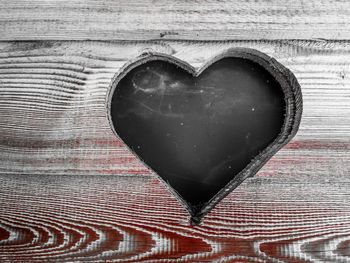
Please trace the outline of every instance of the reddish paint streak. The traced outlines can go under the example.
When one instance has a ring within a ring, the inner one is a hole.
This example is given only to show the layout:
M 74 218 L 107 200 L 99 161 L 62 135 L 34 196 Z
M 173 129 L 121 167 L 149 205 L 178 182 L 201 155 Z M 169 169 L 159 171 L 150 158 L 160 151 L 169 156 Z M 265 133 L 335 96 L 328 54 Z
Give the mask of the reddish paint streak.
M 123 170 L 113 169 L 100 169 L 95 171 L 97 172 L 95 173 L 100 174 L 117 175 L 152 175 L 152 172 L 146 169 L 142 170 L 134 169 L 127 169 Z
M 24 227 L 19 225 L 15 227 L 12 227 L 12 226 L 2 222 L 2 225 L 5 225 L 11 229 L 15 233 L 17 238 L 11 241 L 10 240 L 5 243 L 5 245 L 11 245 L 9 246 L 16 245 L 14 246 L 21 245 L 25 245 L 30 244 L 35 237 L 34 233 L 33 233 L 29 227 Z M 1 236 L 1 240 L 2 239 L 6 236 Z M 0 217 L 1 219 L 1 215 Z M 1 256 L 1 252 L 0 254 Z
M 0 226 L 0 243 L 2 240 L 6 240 L 9 239 L 10 235 L 10 232 L 9 232 L 5 229 Z
M 348 141 L 332 141 L 326 140 L 328 141 L 314 140 L 305 140 L 295 141 L 296 140 L 289 142 L 284 148 L 284 149 L 297 150 L 316 150 L 329 149 L 346 150 L 350 150 L 350 142 Z

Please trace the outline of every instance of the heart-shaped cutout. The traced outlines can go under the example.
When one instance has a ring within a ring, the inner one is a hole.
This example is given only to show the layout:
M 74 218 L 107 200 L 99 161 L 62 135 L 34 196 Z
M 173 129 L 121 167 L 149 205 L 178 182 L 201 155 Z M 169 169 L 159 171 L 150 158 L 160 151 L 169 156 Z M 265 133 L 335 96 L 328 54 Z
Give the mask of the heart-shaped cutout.
M 216 204 L 247 177 L 252 176 L 284 145 L 296 134 L 299 125 L 302 111 L 302 100 L 300 86 L 292 73 L 278 62 L 264 54 L 252 49 L 231 49 L 213 59 L 200 69 L 196 70 L 188 64 L 173 57 L 162 54 L 147 54 L 128 64 L 113 79 L 107 105 L 109 118 L 112 129 L 145 164 L 160 176 L 180 199 L 192 216 L 192 222 L 197 223 Z

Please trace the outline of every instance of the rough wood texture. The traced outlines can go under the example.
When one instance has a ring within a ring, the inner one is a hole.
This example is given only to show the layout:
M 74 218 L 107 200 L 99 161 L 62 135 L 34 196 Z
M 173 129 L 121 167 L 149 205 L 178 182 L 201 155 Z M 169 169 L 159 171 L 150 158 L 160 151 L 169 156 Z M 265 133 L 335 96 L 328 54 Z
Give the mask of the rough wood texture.
M 349 86 L 350 64 L 350 41 L 266 41 L 185 42 L 177 41 L 129 42 L 0 42 L 0 175 L 2 184 L 0 192 L 0 262 L 90 261 L 147 262 L 350 262 L 350 210 L 349 206 L 350 168 L 350 91 Z M 189 216 L 181 205 L 168 191 L 113 135 L 106 116 L 105 100 L 111 78 L 126 61 L 150 49 L 173 55 L 198 67 L 211 57 L 230 47 L 249 47 L 265 52 L 292 70 L 300 82 L 304 100 L 304 112 L 300 129 L 296 137 L 274 157 L 267 164 L 255 178 L 251 178 L 230 194 L 206 217 L 200 226 L 189 226 Z
M 311 0 L 307 1 L 301 0 L 248 0 L 205 0 L 201 1 L 165 0 L 160 1 L 146 0 L 106 0 L 102 1 L 92 0 L 62 0 L 56 1 L 34 0 L 30 1 L 16 0 L 0 0 L 0 40 L 134 40 L 165 39 L 204 39 L 208 40 L 227 39 L 344 39 L 350 39 L 350 33 L 348 22 L 350 15 L 349 4 L 347 0 Z
M 157 180 L 149 176 L 69 176 L 1 175 L 2 187 L 0 198 L 0 262 L 79 262 L 83 261 L 102 262 L 287 262 L 350 262 L 349 247 L 350 234 L 349 179 L 344 176 L 333 177 L 331 184 L 326 177 L 315 178 L 301 177 L 297 178 L 280 176 L 250 178 L 233 192 L 208 215 L 201 226 L 188 226 L 188 216 L 184 210 Z
M 349 167 L 350 97 L 349 81 L 350 67 L 350 45 L 343 43 L 339 45 L 327 41 L 324 48 L 316 42 L 290 41 L 236 41 L 234 42 L 212 42 L 208 43 L 182 42 L 117 43 L 109 42 L 36 42 L 0 43 L 0 130 L 1 134 L 0 173 L 61 174 L 117 174 L 121 175 L 134 174 L 150 174 L 114 136 L 108 123 L 106 105 L 108 87 L 113 76 L 127 61 L 150 49 L 171 54 L 198 67 L 210 58 L 228 48 L 237 46 L 255 48 L 267 53 L 292 70 L 301 84 L 304 100 L 304 110 L 300 130 L 291 144 L 281 151 L 270 163 L 278 168 L 278 173 L 286 174 L 306 172 L 319 176 L 331 173 L 345 173 L 344 167 Z M 283 170 L 280 167 L 280 162 L 285 161 Z M 333 50 L 328 50 L 326 45 L 333 46 Z M 270 173 L 272 168 L 270 165 L 266 172 Z M 295 162 L 288 162 L 292 157 Z

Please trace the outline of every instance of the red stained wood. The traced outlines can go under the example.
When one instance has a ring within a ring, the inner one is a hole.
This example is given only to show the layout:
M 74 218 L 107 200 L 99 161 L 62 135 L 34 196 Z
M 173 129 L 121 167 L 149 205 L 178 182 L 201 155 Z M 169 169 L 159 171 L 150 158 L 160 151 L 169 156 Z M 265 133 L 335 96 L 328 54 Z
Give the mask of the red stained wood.
M 188 215 L 175 199 L 157 179 L 151 177 L 87 176 L 62 176 L 61 181 L 48 175 L 13 175 L 9 176 L 1 175 L 3 186 L 0 199 L 1 225 L 0 258 L 4 261 L 86 261 L 159 262 L 167 261 L 186 262 L 212 262 L 216 260 L 224 262 L 309 262 L 337 262 L 338 257 L 347 259 L 347 247 L 350 229 L 349 219 L 350 210 L 347 204 L 350 199 L 350 195 L 345 193 L 349 186 L 350 182 L 344 178 L 328 185 L 314 186 L 318 181 L 306 180 L 303 185 L 296 180 L 279 178 L 272 179 L 254 178 L 250 179 L 233 192 L 208 215 L 200 226 L 189 226 Z

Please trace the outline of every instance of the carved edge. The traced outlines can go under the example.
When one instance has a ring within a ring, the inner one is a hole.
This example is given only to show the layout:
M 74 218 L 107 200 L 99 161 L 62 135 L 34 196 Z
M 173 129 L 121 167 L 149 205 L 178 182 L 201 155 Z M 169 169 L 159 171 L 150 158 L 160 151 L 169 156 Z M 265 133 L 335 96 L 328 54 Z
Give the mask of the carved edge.
M 130 151 L 149 169 L 164 183 L 167 188 L 180 202 L 188 211 L 191 217 L 191 224 L 195 225 L 199 224 L 205 215 L 211 210 L 225 197 L 233 190 L 241 184 L 246 178 L 254 176 L 265 164 L 266 162 L 294 137 L 298 130 L 300 123 L 303 109 L 302 94 L 300 86 L 296 78 L 292 72 L 273 58 L 255 49 L 243 48 L 231 48 L 212 58 L 197 70 L 188 63 L 168 54 L 153 52 L 145 53 L 124 65 L 115 75 L 111 82 L 106 100 L 108 121 L 113 132 L 120 140 L 124 142 L 118 135 L 114 128 L 111 113 L 111 104 L 114 92 L 119 81 L 134 68 L 150 61 L 157 60 L 162 60 L 177 65 L 194 76 L 198 76 L 207 68 L 214 63 L 224 58 L 231 57 L 241 58 L 250 60 L 260 65 L 272 75 L 280 85 L 283 91 L 286 105 L 286 112 L 283 126 L 281 132 L 272 143 L 268 146 L 258 155 L 239 173 L 209 201 L 199 210 L 187 203 L 177 191 L 170 186 L 129 147 L 125 144 Z

